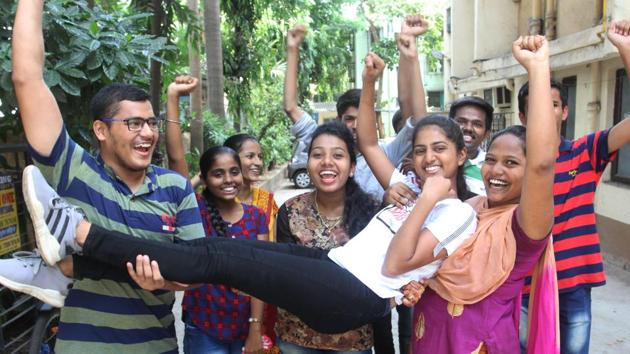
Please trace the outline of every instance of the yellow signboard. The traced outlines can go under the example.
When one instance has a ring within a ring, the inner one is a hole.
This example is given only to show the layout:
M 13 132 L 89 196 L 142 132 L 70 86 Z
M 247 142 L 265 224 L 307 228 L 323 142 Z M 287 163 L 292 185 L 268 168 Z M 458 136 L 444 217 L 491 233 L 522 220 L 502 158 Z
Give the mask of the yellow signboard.
M 19 229 L 15 189 L 13 185 L 11 176 L 0 176 L 0 256 L 16 250 L 20 249 L 21 245 Z

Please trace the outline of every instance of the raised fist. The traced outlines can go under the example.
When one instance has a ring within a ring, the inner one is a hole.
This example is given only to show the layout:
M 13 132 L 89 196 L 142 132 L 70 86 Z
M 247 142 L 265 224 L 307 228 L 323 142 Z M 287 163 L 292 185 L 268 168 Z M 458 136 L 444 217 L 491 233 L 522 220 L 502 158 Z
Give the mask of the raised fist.
M 374 53 L 371 52 L 366 55 L 365 62 L 363 73 L 363 78 L 368 81 L 375 82 L 380 76 L 384 70 L 385 64 L 383 60 L 378 56 Z
M 548 42 L 544 36 L 537 35 L 535 36 L 522 36 L 513 42 L 512 51 L 516 60 L 528 70 L 538 63 L 548 63 L 549 53 Z
M 423 184 L 422 189 L 422 196 L 426 197 L 436 203 L 440 200 L 444 199 L 451 193 L 452 189 L 451 183 L 450 179 L 446 178 L 441 174 L 435 174 L 427 177 Z
M 170 84 L 169 84 L 167 92 L 169 94 L 173 94 L 178 96 L 182 96 L 187 95 L 195 89 L 199 83 L 198 79 L 189 75 L 181 75 L 176 77 L 174 81 Z
M 293 28 L 289 30 L 287 37 L 287 44 L 288 48 L 299 48 L 304 40 L 307 30 L 306 26 L 302 24 L 296 24 Z
M 420 15 L 409 16 L 405 17 L 402 23 L 401 30 L 401 34 L 405 34 L 417 37 L 425 33 L 428 29 L 429 23 Z
M 627 48 L 630 47 L 630 21 L 626 20 L 622 20 L 618 21 L 612 21 L 609 26 L 607 33 L 608 38 L 613 45 L 618 48 L 625 47 Z

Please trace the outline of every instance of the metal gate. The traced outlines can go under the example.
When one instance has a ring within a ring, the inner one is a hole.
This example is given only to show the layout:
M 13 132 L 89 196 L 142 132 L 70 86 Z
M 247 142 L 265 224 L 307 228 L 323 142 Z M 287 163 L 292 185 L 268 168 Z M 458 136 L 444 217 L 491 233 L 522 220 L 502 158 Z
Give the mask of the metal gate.
M 25 166 L 30 163 L 30 159 L 26 144 L 0 144 L 0 257 L 10 257 L 11 253 L 18 250 L 32 250 L 34 246 L 32 236 L 31 225 L 28 219 L 22 193 L 21 183 L 22 171 Z M 29 296 L 13 292 L 6 288 L 0 286 L 0 353 L 19 353 L 27 351 L 32 332 L 32 326 L 35 321 L 39 302 L 35 299 Z

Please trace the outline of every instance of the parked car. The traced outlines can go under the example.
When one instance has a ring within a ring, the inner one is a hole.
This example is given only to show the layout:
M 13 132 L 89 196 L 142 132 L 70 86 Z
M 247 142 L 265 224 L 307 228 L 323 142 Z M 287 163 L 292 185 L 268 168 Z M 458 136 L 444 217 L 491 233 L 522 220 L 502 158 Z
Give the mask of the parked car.
M 289 164 L 287 169 L 288 173 L 288 178 L 292 180 L 294 184 L 297 188 L 308 188 L 311 183 L 310 177 L 307 171 L 308 149 L 307 145 L 301 142 L 297 142 L 295 145 L 293 156 Z

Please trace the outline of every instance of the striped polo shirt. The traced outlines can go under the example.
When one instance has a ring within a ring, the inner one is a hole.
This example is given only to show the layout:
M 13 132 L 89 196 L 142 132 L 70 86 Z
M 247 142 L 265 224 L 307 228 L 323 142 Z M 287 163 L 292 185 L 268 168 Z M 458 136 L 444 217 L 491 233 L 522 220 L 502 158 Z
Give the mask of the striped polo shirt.
M 82 208 L 86 214 L 89 221 L 102 227 L 138 237 L 169 242 L 179 239 L 189 239 L 205 236 L 196 200 L 190 183 L 177 173 L 152 165 L 147 169 L 144 183 L 134 194 L 99 157 L 94 157 L 72 140 L 64 127 L 50 155 L 44 158 L 31 148 L 31 156 L 50 184 L 69 202 Z M 62 308 L 56 351 L 63 353 L 177 353 L 178 349 L 176 341 L 172 308 L 174 293 L 170 291 L 146 291 L 133 284 L 104 280 L 76 280 Z
M 608 130 L 593 133 L 572 141 L 562 138 L 555 166 L 554 193 L 554 225 L 552 230 L 558 281 L 559 292 L 569 292 L 584 286 L 593 287 L 604 285 L 606 281 L 603 266 L 599 237 L 596 227 L 596 218 L 594 208 L 594 201 L 596 188 L 606 167 L 615 158 L 616 152 L 608 152 Z M 529 292 L 529 285 L 524 289 Z M 525 283 L 530 284 L 529 277 Z
M 472 159 L 467 159 L 463 167 L 464 171 L 464 176 L 467 187 L 469 191 L 477 195 L 485 196 L 486 194 L 484 182 L 481 173 L 481 168 L 484 162 L 485 162 L 486 152 L 480 148 L 478 148 L 478 154 L 476 158 Z

